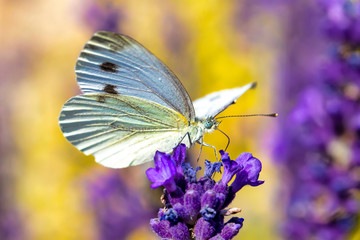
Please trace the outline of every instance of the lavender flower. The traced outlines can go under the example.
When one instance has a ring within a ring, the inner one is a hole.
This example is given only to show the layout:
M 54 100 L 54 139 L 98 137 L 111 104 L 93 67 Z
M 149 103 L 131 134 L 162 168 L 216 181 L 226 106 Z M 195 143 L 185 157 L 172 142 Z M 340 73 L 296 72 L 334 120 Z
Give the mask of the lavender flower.
M 97 1 L 90 0 L 82 15 L 82 19 L 84 23 L 94 31 L 106 31 L 119 32 L 119 23 L 124 19 L 124 15 L 123 11 L 119 8 L 115 6 L 112 3 L 102 4 Z
M 251 153 L 243 153 L 235 160 L 238 164 L 243 166 L 243 169 L 236 174 L 236 177 L 234 181 L 231 185 L 234 191 L 236 192 L 246 185 L 255 186 L 256 186 L 260 185 L 264 183 L 264 181 L 260 181 L 258 180 L 260 171 L 261 171 L 262 167 L 261 163 L 257 158 L 253 157 Z
M 228 222 L 223 217 L 240 212 L 239 208 L 225 209 L 235 197 L 236 192 L 246 185 L 255 186 L 262 184 L 264 181 L 258 181 L 258 177 L 261 170 L 261 162 L 249 153 L 244 153 L 235 161 L 230 159 L 229 155 L 223 151 L 220 151 L 222 158 L 222 164 L 218 162 L 212 163 L 208 161 L 205 162 L 205 175 L 197 180 L 196 174 L 200 167 L 194 168 L 188 163 L 184 163 L 185 158 L 186 146 L 182 144 L 179 147 L 175 148 L 172 156 L 158 151 L 155 156 L 155 168 L 151 168 L 146 171 L 149 180 L 154 183 L 150 187 L 155 188 L 161 185 L 165 187 L 162 199 L 164 206 L 159 212 L 157 218 L 151 219 L 150 224 L 152 229 L 158 236 L 162 238 L 183 240 L 195 238 L 198 239 L 232 239 L 239 231 L 243 225 L 244 218 L 233 217 Z M 222 179 L 216 183 L 212 178 L 213 174 L 220 171 L 222 165 L 224 166 Z M 236 175 L 234 183 L 230 186 L 227 183 Z M 177 167 L 182 166 L 182 171 Z
M 360 2 L 344 0 L 319 1 L 322 12 L 316 11 L 309 6 L 303 7 L 303 12 L 306 8 L 314 21 L 310 28 L 292 29 L 297 25 L 291 24 L 292 31 L 301 32 L 297 44 L 292 45 L 293 55 L 290 54 L 289 59 L 297 58 L 296 50 L 315 45 L 327 46 L 327 48 L 318 48 L 313 52 L 307 52 L 305 59 L 326 59 L 321 62 L 312 62 L 302 61 L 298 65 L 303 67 L 297 69 L 287 68 L 285 76 L 295 76 L 298 70 L 303 71 L 303 77 L 295 78 L 300 89 L 290 88 L 288 93 L 295 96 L 299 92 L 297 101 L 283 124 L 284 128 L 280 140 L 282 152 L 277 157 L 281 156 L 290 177 L 288 181 L 289 200 L 286 211 L 286 221 L 283 226 L 283 234 L 286 239 L 328 239 L 332 240 L 345 239 L 357 223 L 357 216 L 360 210 L 360 204 L 355 196 L 359 193 L 360 179 L 356 177 L 360 167 L 359 157 L 360 141 L 358 122 L 360 107 L 360 70 L 358 49 L 360 48 Z M 309 41 L 308 36 L 313 36 L 312 42 L 302 45 L 303 40 Z M 306 16 L 297 16 L 297 19 L 310 19 Z M 285 85 L 294 78 L 285 78 Z
M 145 224 L 150 214 L 148 207 L 144 206 L 140 200 L 141 196 L 137 193 L 128 187 L 119 174 L 112 171 L 104 174 L 98 179 L 87 183 L 87 192 L 89 205 L 93 211 L 98 228 L 98 239 L 125 239 L 128 234 Z M 134 216 L 136 216 L 136 220 L 134 220 Z

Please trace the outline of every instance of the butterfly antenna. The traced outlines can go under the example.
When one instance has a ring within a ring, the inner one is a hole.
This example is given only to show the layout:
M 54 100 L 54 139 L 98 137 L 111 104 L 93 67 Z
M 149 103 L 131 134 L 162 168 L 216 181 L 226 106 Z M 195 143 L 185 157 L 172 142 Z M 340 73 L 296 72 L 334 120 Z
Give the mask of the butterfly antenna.
M 223 116 L 215 118 L 216 120 L 224 118 L 239 117 L 252 117 L 257 116 L 272 117 L 276 117 L 279 115 L 276 113 L 272 113 L 270 114 L 255 114 L 241 115 L 237 115 Z
M 225 135 L 228 141 L 224 151 L 226 151 L 230 143 L 230 139 L 228 135 L 226 134 L 224 133 L 226 132 L 224 132 L 218 128 L 215 129 L 221 132 L 221 133 Z
M 251 89 L 255 89 L 257 86 L 257 82 L 252 82 L 251 85 Z

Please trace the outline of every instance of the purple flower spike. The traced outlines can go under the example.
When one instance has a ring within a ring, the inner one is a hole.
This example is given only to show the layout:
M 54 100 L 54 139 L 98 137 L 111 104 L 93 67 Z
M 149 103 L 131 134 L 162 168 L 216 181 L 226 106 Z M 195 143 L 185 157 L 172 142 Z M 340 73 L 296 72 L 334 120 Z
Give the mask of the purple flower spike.
M 320 2 L 321 9 L 315 4 L 309 4 L 305 1 L 298 1 L 299 5 L 289 5 L 289 12 L 293 13 L 290 19 L 299 19 L 296 26 L 291 22 L 287 27 L 297 34 L 296 39 L 290 34 L 287 43 L 287 56 L 284 60 L 284 70 L 281 74 L 284 78 L 279 83 L 287 92 L 277 100 L 280 104 L 287 103 L 282 114 L 283 118 L 279 123 L 278 148 L 274 155 L 281 160 L 281 165 L 287 173 L 283 177 L 282 181 L 290 183 L 280 193 L 285 199 L 281 202 L 284 206 L 285 217 L 281 228 L 284 239 L 327 239 L 336 240 L 349 238 L 357 229 L 359 211 L 355 202 L 359 202 L 360 136 L 359 100 L 360 66 L 359 50 L 360 36 L 360 2 L 351 0 L 319 0 L 314 2 Z M 311 50 L 307 52 L 308 46 L 314 46 Z
M 195 238 L 204 240 L 213 239 L 232 239 L 238 232 L 242 225 L 243 219 L 237 218 L 233 218 L 225 224 L 224 215 L 235 214 L 239 212 L 236 208 L 232 209 L 225 209 L 232 201 L 235 197 L 235 192 L 227 185 L 234 175 L 239 173 L 247 163 L 241 164 L 230 159 L 228 153 L 220 151 L 222 158 L 224 169 L 222 179 L 216 182 L 211 176 L 216 172 L 220 172 L 222 164 L 219 162 L 212 163 L 208 161 L 205 162 L 205 174 L 198 180 L 196 175 L 200 167 L 193 168 L 189 163 L 184 163 L 186 146 L 181 144 L 179 147 L 174 149 L 172 157 L 167 154 L 157 152 L 155 156 L 155 168 L 149 169 L 146 173 L 149 179 L 153 182 L 152 187 L 156 187 L 161 185 L 165 186 L 164 193 L 161 199 L 164 206 L 159 212 L 157 218 L 151 220 L 151 227 L 158 237 L 168 239 L 186 240 Z M 176 170 L 181 163 L 182 171 Z M 354 209 L 353 204 L 348 205 Z M 245 171 L 251 173 L 251 169 Z M 251 176 L 249 181 L 254 180 Z
M 177 188 L 176 183 L 175 185 L 174 177 L 176 173 L 176 168 L 174 163 L 171 159 L 170 155 L 157 151 L 154 158 L 155 166 L 155 168 L 150 168 L 145 172 L 148 178 L 152 183 L 151 188 L 156 188 L 163 185 L 170 193 L 175 191 Z
M 234 175 L 240 171 L 243 167 L 243 166 L 235 161 L 234 161 L 229 158 L 229 154 L 224 152 L 223 150 L 220 150 L 220 152 L 223 164 L 224 170 L 221 181 L 224 185 L 228 184 L 228 182 L 232 179 Z
M 244 168 L 236 174 L 236 178 L 232 184 L 232 188 L 233 192 L 236 192 L 246 185 L 255 186 L 256 186 L 260 185 L 264 183 L 264 181 L 258 181 L 259 175 L 260 172 L 262 168 L 262 164 L 261 163 L 257 158 L 253 157 L 251 153 L 243 153 L 235 160 L 238 164 L 243 166 Z

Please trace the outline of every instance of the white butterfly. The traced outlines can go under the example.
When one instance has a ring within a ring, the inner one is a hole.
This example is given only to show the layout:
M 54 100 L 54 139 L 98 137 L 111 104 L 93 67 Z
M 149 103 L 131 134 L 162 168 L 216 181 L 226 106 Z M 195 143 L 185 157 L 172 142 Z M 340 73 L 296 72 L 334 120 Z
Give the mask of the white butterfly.
M 78 84 L 84 94 L 73 97 L 65 103 L 60 114 L 59 123 L 64 136 L 76 147 L 87 155 L 94 155 L 96 162 L 111 168 L 122 168 L 152 161 L 156 150 L 169 153 L 175 147 L 182 142 L 188 147 L 198 141 L 202 141 L 203 135 L 216 129 L 220 122 L 214 118 L 233 103 L 247 90 L 254 87 L 255 83 L 248 84 L 242 87 L 214 92 L 192 103 L 188 94 L 176 76 L 157 58 L 140 44 L 130 37 L 109 32 L 102 31 L 94 34 L 92 38 L 87 42 L 77 61 L 75 70 Z

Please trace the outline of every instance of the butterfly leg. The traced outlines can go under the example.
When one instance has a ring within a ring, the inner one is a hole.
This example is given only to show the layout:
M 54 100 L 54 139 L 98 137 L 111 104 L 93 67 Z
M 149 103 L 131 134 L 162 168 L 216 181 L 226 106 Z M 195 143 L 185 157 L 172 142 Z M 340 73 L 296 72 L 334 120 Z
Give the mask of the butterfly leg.
M 177 148 L 182 142 L 186 136 L 188 136 L 188 140 L 190 145 L 188 146 L 192 146 L 193 143 L 192 143 L 189 132 L 187 132 L 181 139 L 178 144 L 177 144 L 175 148 Z
M 217 161 L 219 161 L 218 154 L 217 156 L 217 151 L 216 147 L 208 144 L 204 142 L 202 142 L 202 145 L 209 147 L 212 147 L 214 150 Z
M 203 141 L 203 137 L 197 141 L 197 143 L 201 144 L 199 153 L 197 159 L 198 162 L 199 160 L 201 155 L 203 144 L 204 146 Z

